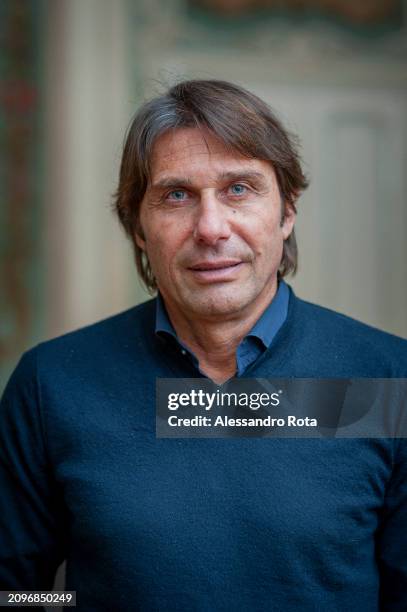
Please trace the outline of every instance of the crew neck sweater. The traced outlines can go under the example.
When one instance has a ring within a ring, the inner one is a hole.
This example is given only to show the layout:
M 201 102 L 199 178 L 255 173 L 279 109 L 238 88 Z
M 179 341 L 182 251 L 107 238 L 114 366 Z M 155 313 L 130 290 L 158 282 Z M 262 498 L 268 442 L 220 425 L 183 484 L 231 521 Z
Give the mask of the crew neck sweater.
M 59 563 L 66 557 L 66 590 L 77 590 L 77 611 L 260 611 L 399 612 L 407 610 L 407 447 L 404 439 L 289 439 L 259 438 L 197 439 L 156 439 L 155 434 L 155 382 L 157 377 L 201 377 L 193 364 L 154 335 L 155 299 L 118 315 L 40 345 L 25 353 L 11 378 L 2 399 L 0 414 L 0 589 L 50 589 Z M 245 377 L 407 377 L 407 342 L 300 299 L 291 290 L 287 318 L 267 350 L 245 371 Z

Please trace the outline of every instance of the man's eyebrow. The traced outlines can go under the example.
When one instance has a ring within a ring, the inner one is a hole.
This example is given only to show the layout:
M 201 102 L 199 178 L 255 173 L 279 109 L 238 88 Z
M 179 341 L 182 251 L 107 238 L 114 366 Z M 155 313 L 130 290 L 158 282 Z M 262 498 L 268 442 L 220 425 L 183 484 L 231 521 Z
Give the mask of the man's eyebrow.
M 217 179 L 223 181 L 250 179 L 259 180 L 266 184 L 266 178 L 263 173 L 246 169 L 223 172 L 217 176 Z M 180 177 L 173 176 L 175 177 L 166 177 L 151 184 L 151 189 L 162 189 L 179 187 L 184 186 L 192 186 L 193 184 L 190 178 L 178 176 Z
M 167 177 L 152 183 L 151 188 L 154 189 L 158 189 L 171 188 L 183 186 L 191 186 L 193 182 L 189 179 L 184 177 Z
M 222 180 L 232 180 L 253 179 L 262 180 L 260 181 L 266 182 L 266 178 L 264 174 L 260 172 L 255 171 L 246 169 L 241 170 L 224 172 L 218 177 Z

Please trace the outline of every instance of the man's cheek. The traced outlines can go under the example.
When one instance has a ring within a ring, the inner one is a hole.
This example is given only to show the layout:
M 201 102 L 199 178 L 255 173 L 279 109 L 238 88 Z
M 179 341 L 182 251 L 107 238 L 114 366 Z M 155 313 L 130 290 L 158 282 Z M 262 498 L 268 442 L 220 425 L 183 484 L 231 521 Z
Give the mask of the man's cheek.
M 156 271 L 158 275 L 165 279 L 168 275 L 171 268 L 171 263 L 172 259 L 171 255 L 165 247 L 159 240 L 150 245 L 151 258 L 149 255 L 149 259 L 152 266 Z

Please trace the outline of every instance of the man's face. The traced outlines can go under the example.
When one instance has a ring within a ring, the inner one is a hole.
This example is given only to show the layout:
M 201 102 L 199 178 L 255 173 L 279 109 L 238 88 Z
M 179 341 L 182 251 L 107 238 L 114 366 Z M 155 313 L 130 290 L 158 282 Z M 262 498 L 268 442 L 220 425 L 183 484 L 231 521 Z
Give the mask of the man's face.
M 159 289 L 168 308 L 185 316 L 210 318 L 241 315 L 269 302 L 276 290 L 277 274 L 282 255 L 283 242 L 291 233 L 295 218 L 293 210 L 287 210 L 282 223 L 282 205 L 276 176 L 270 163 L 256 159 L 249 159 L 229 150 L 213 135 L 195 128 L 184 128 L 165 133 L 157 140 L 153 150 L 150 182 L 140 207 L 140 230 L 136 236 L 137 244 L 146 252 Z

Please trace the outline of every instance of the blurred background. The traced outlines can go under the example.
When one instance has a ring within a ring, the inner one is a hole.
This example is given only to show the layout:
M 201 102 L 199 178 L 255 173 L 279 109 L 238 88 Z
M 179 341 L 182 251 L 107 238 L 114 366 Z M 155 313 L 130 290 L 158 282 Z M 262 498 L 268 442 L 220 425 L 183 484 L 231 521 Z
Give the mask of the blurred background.
M 4 384 L 22 351 L 38 342 L 127 308 L 148 297 L 138 282 L 130 248 L 111 210 L 112 195 L 116 188 L 121 149 L 126 128 L 139 103 L 180 78 L 220 78 L 242 84 L 268 101 L 290 130 L 300 135 L 304 165 L 312 184 L 299 202 L 298 233 L 301 266 L 292 284 L 301 297 L 338 310 L 393 333 L 407 337 L 407 214 L 406 210 L 407 84 L 407 2 L 401 0 L 108 0 L 1 0 L 0 5 L 0 228 L 0 389 Z

